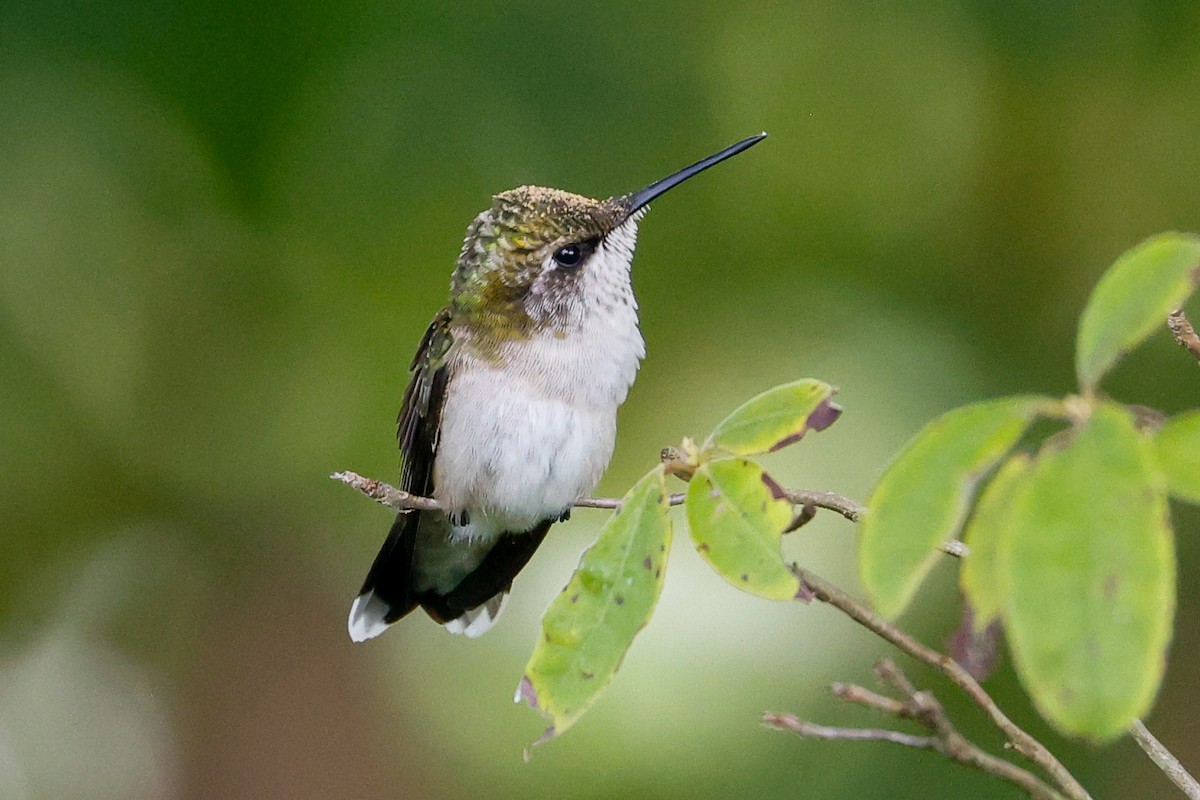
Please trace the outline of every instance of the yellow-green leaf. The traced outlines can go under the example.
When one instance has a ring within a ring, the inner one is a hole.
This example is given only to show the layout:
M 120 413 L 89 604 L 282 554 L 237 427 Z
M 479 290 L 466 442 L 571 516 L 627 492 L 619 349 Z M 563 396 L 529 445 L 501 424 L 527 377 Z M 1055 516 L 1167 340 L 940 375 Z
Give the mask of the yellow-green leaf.
M 1011 512 L 1017 493 L 1025 489 L 1029 483 L 1027 479 L 1032 467 L 1032 460 L 1027 454 L 1017 453 L 1000 467 L 984 489 L 966 526 L 963 539 L 968 548 L 968 554 L 961 564 L 960 585 L 973 610 L 973 625 L 976 631 L 982 631 L 1001 613 L 1007 590 L 1004 579 L 998 568 L 998 548 L 1011 529 Z
M 742 459 L 722 459 L 702 465 L 691 480 L 687 493 L 686 508 L 691 536 L 696 549 L 722 577 L 737 588 L 768 599 L 794 599 L 800 587 L 799 580 L 782 558 L 780 550 L 780 537 L 793 518 L 792 504 L 784 498 L 783 490 L 756 463 Z
M 1158 465 L 1167 483 L 1170 494 L 1191 503 L 1200 503 L 1200 411 L 1191 411 L 1169 419 L 1153 439 Z
M 1000 546 L 999 569 L 1007 574 L 1004 621 L 1017 672 L 1042 714 L 1062 731 L 1100 741 L 1114 739 L 1149 711 L 1163 675 L 1172 625 L 1175 591 L 1174 552 L 1166 496 L 1147 441 L 1137 431 L 1130 413 L 1107 402 L 1096 407 L 1090 419 L 1065 446 L 1056 442 L 1040 455 L 1011 513 L 1010 527 Z
M 706 444 L 706 448 L 717 447 L 735 455 L 747 456 L 773 452 L 797 441 L 809 430 L 823 430 L 837 420 L 842 410 L 831 401 L 834 390 L 832 386 L 817 380 L 805 379 L 773 388 L 747 401 L 717 425 Z
M 541 635 L 526 668 L 516 695 L 545 716 L 551 725 L 535 745 L 563 732 L 582 716 L 610 683 L 635 635 L 647 622 L 659 597 L 672 532 L 662 466 L 651 471 L 629 490 L 618 509 L 606 523 L 594 544 L 584 553 L 573 577 L 543 615 Z
M 1167 233 L 1150 238 L 1121 255 L 1098 282 L 1081 317 L 1077 340 L 1076 367 L 1081 389 L 1089 394 L 1102 377 L 1124 354 L 1144 341 L 1154 330 L 1165 327 L 1168 313 L 1180 307 L 1200 282 L 1200 237 L 1191 234 Z
M 938 545 L 954 537 L 964 518 L 977 481 L 1011 449 L 1039 408 L 1050 401 L 1035 397 L 1014 397 L 972 405 L 953 410 L 927 425 L 904 449 L 876 485 L 868 502 L 868 512 L 862 525 L 859 558 L 861 579 L 878 612 L 892 618 L 902 612 L 939 555 Z

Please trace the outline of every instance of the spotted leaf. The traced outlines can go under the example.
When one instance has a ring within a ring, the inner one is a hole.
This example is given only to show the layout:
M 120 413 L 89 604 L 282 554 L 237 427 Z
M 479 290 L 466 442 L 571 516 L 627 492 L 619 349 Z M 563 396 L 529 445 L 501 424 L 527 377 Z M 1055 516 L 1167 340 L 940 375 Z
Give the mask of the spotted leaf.
M 749 400 L 718 424 L 709 438 L 706 449 L 715 447 L 735 455 L 750 456 L 778 450 L 801 439 L 808 430 L 823 430 L 834 422 L 842 411 L 831 399 L 835 391 L 831 385 L 813 379 L 805 379 L 773 388 Z
M 686 510 L 691 536 L 698 552 L 726 581 L 743 590 L 768 599 L 793 599 L 800 588 L 799 580 L 782 558 L 780 550 L 781 536 L 793 517 L 792 504 L 784 498 L 783 491 L 757 463 L 741 459 L 722 459 L 702 465 L 691 480 L 686 497 Z
M 539 710 L 551 724 L 536 745 L 564 732 L 585 713 L 610 683 L 635 635 L 647 622 L 659 597 L 672 531 L 661 465 L 642 478 L 624 497 L 620 507 L 605 524 L 594 544 L 584 553 L 576 571 L 563 591 L 554 599 L 542 618 L 541 634 L 526 668 L 516 698 Z

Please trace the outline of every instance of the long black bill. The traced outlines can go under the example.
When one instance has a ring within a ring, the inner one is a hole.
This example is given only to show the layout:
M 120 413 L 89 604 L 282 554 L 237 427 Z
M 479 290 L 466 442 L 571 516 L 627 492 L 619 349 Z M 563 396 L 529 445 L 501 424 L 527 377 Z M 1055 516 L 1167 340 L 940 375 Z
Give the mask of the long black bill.
M 757 135 L 749 137 L 668 176 L 639 191 L 627 196 L 629 207 L 628 213 L 632 214 L 645 206 L 654 199 L 683 182 L 703 171 L 749 148 L 766 138 L 767 134 L 764 132 Z

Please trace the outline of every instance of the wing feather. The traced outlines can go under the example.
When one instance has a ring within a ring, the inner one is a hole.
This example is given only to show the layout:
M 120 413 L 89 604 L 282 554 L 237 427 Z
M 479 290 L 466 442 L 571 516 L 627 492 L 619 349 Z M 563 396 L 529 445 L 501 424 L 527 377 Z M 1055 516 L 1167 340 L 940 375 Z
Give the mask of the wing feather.
M 453 342 L 449 327 L 450 311 L 444 308 L 435 318 L 425 333 L 411 365 L 412 376 L 404 394 L 397 422 L 397 437 L 402 459 L 401 490 L 427 497 L 432 491 L 433 460 L 437 449 L 441 413 L 450 371 L 448 356 Z
M 450 312 L 444 308 L 434 319 L 424 335 L 411 365 L 412 375 L 404 394 L 397 422 L 397 436 L 402 458 L 400 489 L 416 495 L 429 497 L 433 489 L 433 464 L 437 449 L 441 412 L 450 373 L 449 354 L 453 343 L 449 328 Z M 417 529 L 422 512 L 414 510 L 398 515 L 367 575 L 359 595 L 352 608 L 349 625 L 352 638 L 359 640 L 377 635 L 390 624 L 410 612 L 419 602 L 413 583 L 413 566 L 416 555 Z

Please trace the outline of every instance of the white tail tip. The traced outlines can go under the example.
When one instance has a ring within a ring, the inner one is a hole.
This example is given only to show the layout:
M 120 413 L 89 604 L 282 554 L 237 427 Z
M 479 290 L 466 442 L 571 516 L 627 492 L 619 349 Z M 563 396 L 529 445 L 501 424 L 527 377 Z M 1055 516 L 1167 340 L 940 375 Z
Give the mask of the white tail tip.
M 444 629 L 452 633 L 464 635 L 468 638 L 473 639 L 478 638 L 491 629 L 499 617 L 507 602 L 508 592 L 504 591 L 493 597 L 482 605 L 467 611 L 461 616 L 444 624 Z
M 348 630 L 350 638 L 355 642 L 362 642 L 380 635 L 389 627 L 389 623 L 385 622 L 384 618 L 389 609 L 388 605 L 381 600 L 376 598 L 373 591 L 369 591 L 355 598 L 351 608 L 348 621 Z
M 348 633 L 353 642 L 362 642 L 380 635 L 391 625 L 384 619 L 390 607 L 370 590 L 354 599 L 348 619 Z M 467 611 L 462 616 L 444 623 L 445 630 L 474 639 L 484 634 L 494 625 L 506 605 L 508 592 L 502 592 L 478 607 Z

